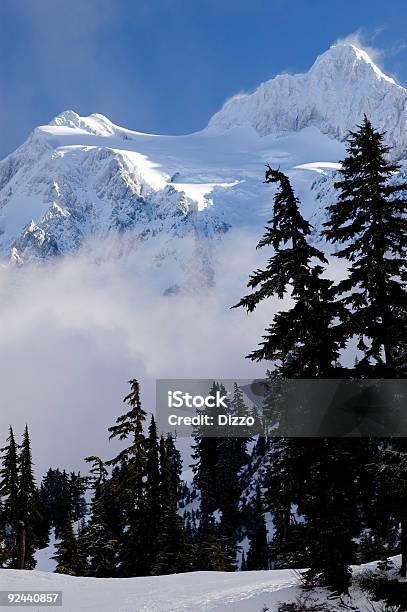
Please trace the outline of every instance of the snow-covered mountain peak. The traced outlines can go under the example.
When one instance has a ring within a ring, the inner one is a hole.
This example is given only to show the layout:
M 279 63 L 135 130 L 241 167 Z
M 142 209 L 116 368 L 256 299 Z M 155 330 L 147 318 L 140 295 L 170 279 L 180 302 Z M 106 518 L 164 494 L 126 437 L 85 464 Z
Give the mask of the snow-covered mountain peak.
M 76 129 L 80 129 L 94 135 L 101 136 L 108 136 L 116 134 L 116 127 L 108 118 L 101 114 L 95 113 L 87 117 L 82 117 L 73 110 L 66 110 L 58 115 L 48 124 L 49 126 L 66 127 Z
M 344 140 L 350 131 L 361 122 L 365 113 L 375 127 L 387 133 L 387 141 L 394 149 L 395 157 L 404 157 L 407 150 L 407 90 L 382 72 L 365 51 L 349 43 L 338 43 L 318 57 L 308 72 L 303 74 L 282 74 L 262 84 L 252 93 L 237 96 L 227 101 L 220 111 L 213 116 L 208 125 L 209 130 L 223 132 L 236 127 L 253 127 L 261 136 L 274 135 L 278 136 L 312 126 L 338 140 Z
M 22 146 L 0 163 L 0 257 L 9 258 L 18 263 L 72 252 L 90 240 L 125 234 L 133 244 L 157 243 L 160 254 L 173 252 L 181 237 L 187 237 L 201 251 L 212 252 L 206 238 L 222 236 L 229 228 L 255 228 L 258 233 L 270 215 L 270 194 L 262 182 L 265 162 L 277 165 L 289 174 L 308 215 L 314 222 L 322 201 L 320 192 L 328 198 L 333 197 L 331 176 L 345 152 L 344 139 L 367 114 L 375 126 L 384 131 L 396 157 L 407 158 L 407 91 L 382 72 L 365 51 L 350 43 L 338 43 L 318 57 L 306 74 L 284 74 L 262 84 L 252 93 L 234 97 L 212 118 L 207 129 L 185 136 L 164 136 L 147 134 L 120 127 L 101 114 L 82 117 L 74 110 L 66 110 L 46 125 L 37 127 Z
M 381 69 L 376 65 L 367 52 L 351 43 L 344 42 L 332 45 L 329 49 L 318 57 L 313 65 L 310 69 L 310 72 L 321 71 L 332 77 L 339 76 L 350 79 L 355 78 L 356 80 L 362 76 L 362 71 L 364 71 L 373 78 L 386 81 L 391 84 L 400 87 L 393 78 L 383 73 Z

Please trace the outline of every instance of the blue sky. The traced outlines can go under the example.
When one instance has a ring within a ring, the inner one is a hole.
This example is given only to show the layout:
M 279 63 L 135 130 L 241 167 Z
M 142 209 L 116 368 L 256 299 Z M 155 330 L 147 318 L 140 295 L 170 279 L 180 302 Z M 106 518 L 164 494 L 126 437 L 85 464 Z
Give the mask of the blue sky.
M 378 61 L 382 68 L 403 83 L 407 84 L 407 5 L 405 0 L 378 1 L 374 0 L 290 0 L 20 0 L 0 0 L 0 158 L 19 146 L 35 125 L 46 123 L 59 112 L 71 108 L 84 115 L 94 112 L 105 114 L 116 123 L 138 130 L 172 134 L 187 133 L 204 127 L 210 117 L 228 97 L 241 91 L 247 91 L 281 71 L 297 72 L 307 70 L 317 56 L 338 39 L 358 31 L 365 44 L 380 50 Z

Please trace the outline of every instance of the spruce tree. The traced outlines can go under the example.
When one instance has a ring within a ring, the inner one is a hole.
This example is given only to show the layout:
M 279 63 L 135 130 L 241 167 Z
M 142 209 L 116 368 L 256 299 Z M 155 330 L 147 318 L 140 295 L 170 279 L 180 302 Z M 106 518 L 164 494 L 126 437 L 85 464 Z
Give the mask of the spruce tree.
M 242 474 L 243 467 L 247 465 L 249 458 L 246 450 L 249 439 L 249 431 L 241 428 L 236 436 L 236 426 L 225 427 L 225 435 L 217 440 L 216 479 L 217 503 L 221 518 L 220 525 L 224 548 L 233 567 L 236 559 L 237 546 L 242 518 L 239 503 L 244 485 Z M 234 382 L 234 391 L 227 410 L 228 414 L 234 417 L 248 416 L 249 412 L 243 398 L 243 393 L 238 385 Z
M 194 434 L 194 440 L 192 458 L 195 462 L 192 466 L 194 474 L 194 483 L 200 491 L 201 497 L 201 508 L 202 512 L 209 514 L 215 511 L 218 507 L 217 467 L 218 451 L 221 439 L 214 436 L 211 436 L 207 426 L 195 427 Z M 222 395 L 226 394 L 226 391 L 222 385 L 214 381 L 208 395 L 215 396 L 218 391 Z M 217 416 L 217 409 L 210 407 L 201 412 L 213 418 L 215 423 Z
M 319 440 L 294 438 L 277 438 L 272 441 L 269 459 L 269 463 L 264 482 L 265 487 L 264 502 L 265 506 L 273 515 L 274 532 L 270 548 L 270 563 L 273 568 L 298 568 L 306 566 L 309 562 L 306 552 L 304 524 L 295 522 L 293 508 L 298 506 L 311 469 L 311 464 L 318 451 Z
M 172 437 L 168 436 L 166 440 L 161 436 L 159 446 L 160 468 L 160 479 L 159 496 L 161 507 L 161 519 L 159 525 L 159 531 L 157 543 L 158 552 L 153 574 L 166 574 L 192 571 L 195 551 L 194 545 L 181 517 L 178 512 L 179 473 L 177 452 L 173 444 Z
M 17 565 L 19 569 L 33 569 L 36 564 L 34 556 L 35 551 L 38 546 L 38 532 L 41 522 L 41 516 L 39 512 L 39 497 L 34 478 L 30 439 L 27 425 L 26 425 L 18 459 L 19 475 L 18 500 L 18 525 L 19 531 L 18 544 Z
M 86 514 L 86 501 L 84 495 L 86 489 L 85 485 L 86 479 L 82 477 L 80 473 L 71 472 L 69 478 L 69 486 L 70 496 L 71 512 L 72 518 L 74 522 L 80 521 Z
M 384 133 L 377 132 L 365 115 L 363 123 L 349 137 L 346 157 L 342 162 L 341 179 L 334 184 L 339 191 L 338 201 L 328 206 L 329 219 L 325 224 L 325 235 L 331 242 L 343 246 L 334 255 L 349 261 L 348 276 L 337 285 L 337 293 L 342 304 L 348 308 L 348 315 L 341 320 L 341 334 L 347 338 L 358 337 L 358 349 L 363 355 L 358 364 L 358 371 L 364 375 L 395 377 L 405 371 L 406 322 L 406 309 L 407 201 L 403 194 L 407 189 L 407 183 L 394 182 L 393 175 L 399 171 L 400 165 L 389 161 L 389 148 L 384 143 Z
M 219 525 L 216 524 L 213 515 L 202 513 L 200 517 L 200 523 L 197 536 L 197 550 L 195 563 L 197 570 L 206 571 L 231 571 L 231 560 L 224 548 Z
M 304 468 L 297 471 L 298 482 L 302 479 L 303 484 L 299 486 L 298 513 L 306 518 L 303 533 L 303 542 L 308 551 L 310 568 L 306 574 L 306 578 L 309 583 L 325 586 L 334 593 L 340 594 L 347 593 L 351 582 L 350 564 L 355 560 L 356 540 L 361 534 L 363 523 L 361 513 L 363 497 L 362 477 L 364 468 L 370 457 L 370 440 L 347 438 L 321 438 L 310 441 L 302 458 Z
M 146 569 L 148 573 L 152 572 L 156 564 L 158 553 L 158 541 L 160 525 L 162 521 L 162 507 L 160 497 L 160 473 L 159 448 L 156 423 L 153 415 L 151 417 L 146 445 L 146 499 L 145 503 L 146 509 L 146 517 L 145 534 L 149 541 L 145 543 Z
M 274 252 L 265 270 L 255 270 L 247 285 L 253 290 L 236 305 L 244 307 L 251 313 L 262 300 L 274 296 L 281 299 L 291 291 L 293 306 L 275 316 L 260 348 L 248 357 L 257 360 L 267 359 L 274 362 L 270 376 L 273 381 L 285 379 L 285 387 L 280 390 L 284 401 L 288 387 L 287 378 L 331 378 L 350 374 L 338 365 L 339 352 L 347 344 L 342 328 L 335 323 L 347 319 L 344 305 L 335 301 L 335 289 L 331 280 L 323 278 L 323 265 L 327 263 L 324 254 L 310 243 L 311 225 L 301 216 L 298 200 L 295 196 L 288 178 L 284 174 L 269 167 L 266 173 L 266 183 L 280 183 L 274 202 L 274 214 L 258 247 L 273 246 Z M 299 532 L 292 524 L 292 509 L 295 504 L 302 504 L 299 512 L 307 517 L 307 539 L 304 543 L 308 550 L 311 567 L 308 577 L 317 577 L 326 586 L 337 592 L 345 592 L 349 585 L 349 564 L 352 558 L 354 538 L 360 533 L 361 526 L 358 517 L 358 499 L 355 490 L 355 473 L 348 469 L 348 462 L 360 469 L 358 443 L 350 454 L 347 444 L 332 445 L 325 440 L 276 438 L 273 442 L 271 463 L 269 469 L 269 490 L 265 496 L 275 516 L 276 530 L 273 546 L 284 545 L 284 559 L 296 554 Z M 295 425 L 307 416 L 306 410 L 313 408 L 306 400 L 302 415 L 288 415 L 288 422 Z M 325 462 L 330 469 L 330 488 L 327 487 L 326 472 L 318 468 Z M 276 405 L 276 386 L 272 387 L 271 394 L 272 404 Z M 323 531 L 317 529 L 318 520 L 327 520 Z M 324 511 L 324 507 L 329 507 L 329 520 Z M 304 488 L 304 481 L 309 484 L 310 492 Z M 299 557 L 290 559 L 291 564 L 299 561 Z M 273 462 L 273 455 L 278 457 L 278 462 Z
M 118 543 L 124 527 L 120 496 L 118 492 L 119 484 L 115 474 L 108 480 L 108 473 L 104 463 L 99 457 L 91 456 L 84 459 L 92 464 L 88 485 L 93 492 L 90 516 L 89 520 L 81 532 L 79 538 L 79 545 L 88 562 L 88 574 L 96 577 L 116 577 L 118 561 Z
M 78 516 L 75 520 L 79 520 L 83 515 L 85 510 L 83 492 L 77 491 L 77 481 L 75 481 L 75 491 L 72 485 L 72 475 L 70 478 L 65 470 L 55 469 L 50 468 L 47 472 L 42 481 L 40 489 L 40 503 L 43 514 L 49 528 L 54 528 L 56 538 L 59 539 L 69 517 Z M 79 486 L 83 489 L 83 483 Z M 73 508 L 76 504 L 76 509 Z
M 68 574 L 66 575 L 78 576 L 83 575 L 84 569 L 77 538 L 73 530 L 72 521 L 68 521 L 62 532 L 60 541 L 55 544 L 55 555 L 51 558 L 57 562 L 55 573 Z
M 0 470 L 0 498 L 3 498 L 2 521 L 4 532 L 4 539 L 5 557 L 12 555 L 14 556 L 14 562 L 18 545 L 19 530 L 18 525 L 18 499 L 19 483 L 18 466 L 17 447 L 14 436 L 12 427 L 10 425 L 7 441 L 7 445 L 0 450 L 3 454 L 2 459 L 2 466 Z M 15 567 L 12 561 L 10 566 Z
M 129 404 L 130 408 L 126 413 L 118 417 L 115 425 L 109 428 L 110 439 L 130 440 L 130 445 L 118 453 L 116 457 L 105 464 L 119 467 L 120 497 L 123 507 L 126 525 L 119 544 L 119 570 L 122 576 L 146 575 L 147 571 L 144 555 L 143 544 L 143 537 L 145 533 L 146 509 L 145 498 L 146 456 L 146 440 L 143 429 L 146 416 L 141 404 L 139 382 L 135 379 L 130 381 L 131 391 L 122 401 Z
M 264 515 L 264 510 L 261 495 L 260 487 L 256 486 L 256 494 L 253 511 L 253 529 L 250 540 L 250 547 L 247 556 L 247 570 L 262 570 L 269 569 L 269 550 L 266 525 Z
M 279 183 L 279 188 L 274 199 L 273 217 L 267 224 L 265 233 L 256 248 L 272 247 L 274 252 L 264 270 L 258 269 L 250 276 L 248 287 L 252 289 L 252 293 L 244 297 L 234 307 L 244 307 L 251 313 L 263 300 L 274 296 L 281 299 L 288 295 L 289 286 L 294 304 L 290 309 L 276 314 L 261 343 L 260 348 L 252 352 L 248 357 L 256 361 L 265 360 L 275 361 L 274 376 L 286 378 L 301 377 L 310 378 L 331 376 L 337 362 L 342 342 L 333 327 L 334 320 L 344 310 L 334 301 L 333 282 L 322 277 L 323 266 L 327 261 L 323 253 L 310 243 L 311 225 L 301 214 L 298 199 L 295 195 L 287 176 L 279 170 L 274 170 L 269 166 L 266 172 L 266 183 Z

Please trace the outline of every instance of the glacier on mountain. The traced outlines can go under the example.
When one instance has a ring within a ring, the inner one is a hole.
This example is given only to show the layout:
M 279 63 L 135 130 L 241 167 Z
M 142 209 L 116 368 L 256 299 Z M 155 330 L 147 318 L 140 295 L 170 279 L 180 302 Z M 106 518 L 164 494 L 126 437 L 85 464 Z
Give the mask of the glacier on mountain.
M 137 248 L 157 237 L 157 261 L 171 253 L 177 258 L 177 240 L 187 237 L 194 246 L 191 255 L 210 259 L 215 240 L 233 227 L 260 228 L 269 217 L 271 208 L 270 189 L 262 184 L 265 163 L 279 166 L 290 175 L 309 219 L 319 221 L 334 173 L 343 154 L 345 137 L 367 114 L 375 126 L 385 131 L 395 157 L 403 159 L 407 146 L 406 113 L 407 91 L 379 69 L 364 51 L 351 44 L 336 44 L 319 57 L 306 74 L 280 75 L 261 85 L 252 93 L 237 96 L 228 101 L 201 132 L 183 136 L 161 136 L 132 131 L 115 125 L 100 113 L 81 118 L 75 111 L 65 111 L 47 125 L 36 128 L 23 145 L 0 163 L 0 257 L 16 262 L 43 260 L 73 252 L 89 240 L 119 235 L 124 248 Z

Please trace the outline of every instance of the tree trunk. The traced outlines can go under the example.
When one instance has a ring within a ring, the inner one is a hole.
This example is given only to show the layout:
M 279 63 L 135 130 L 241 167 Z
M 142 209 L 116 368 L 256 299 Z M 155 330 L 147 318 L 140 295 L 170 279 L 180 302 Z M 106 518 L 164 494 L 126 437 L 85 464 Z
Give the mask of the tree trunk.
M 25 569 L 26 544 L 26 529 L 24 524 L 21 524 L 19 538 L 18 561 L 18 569 Z

